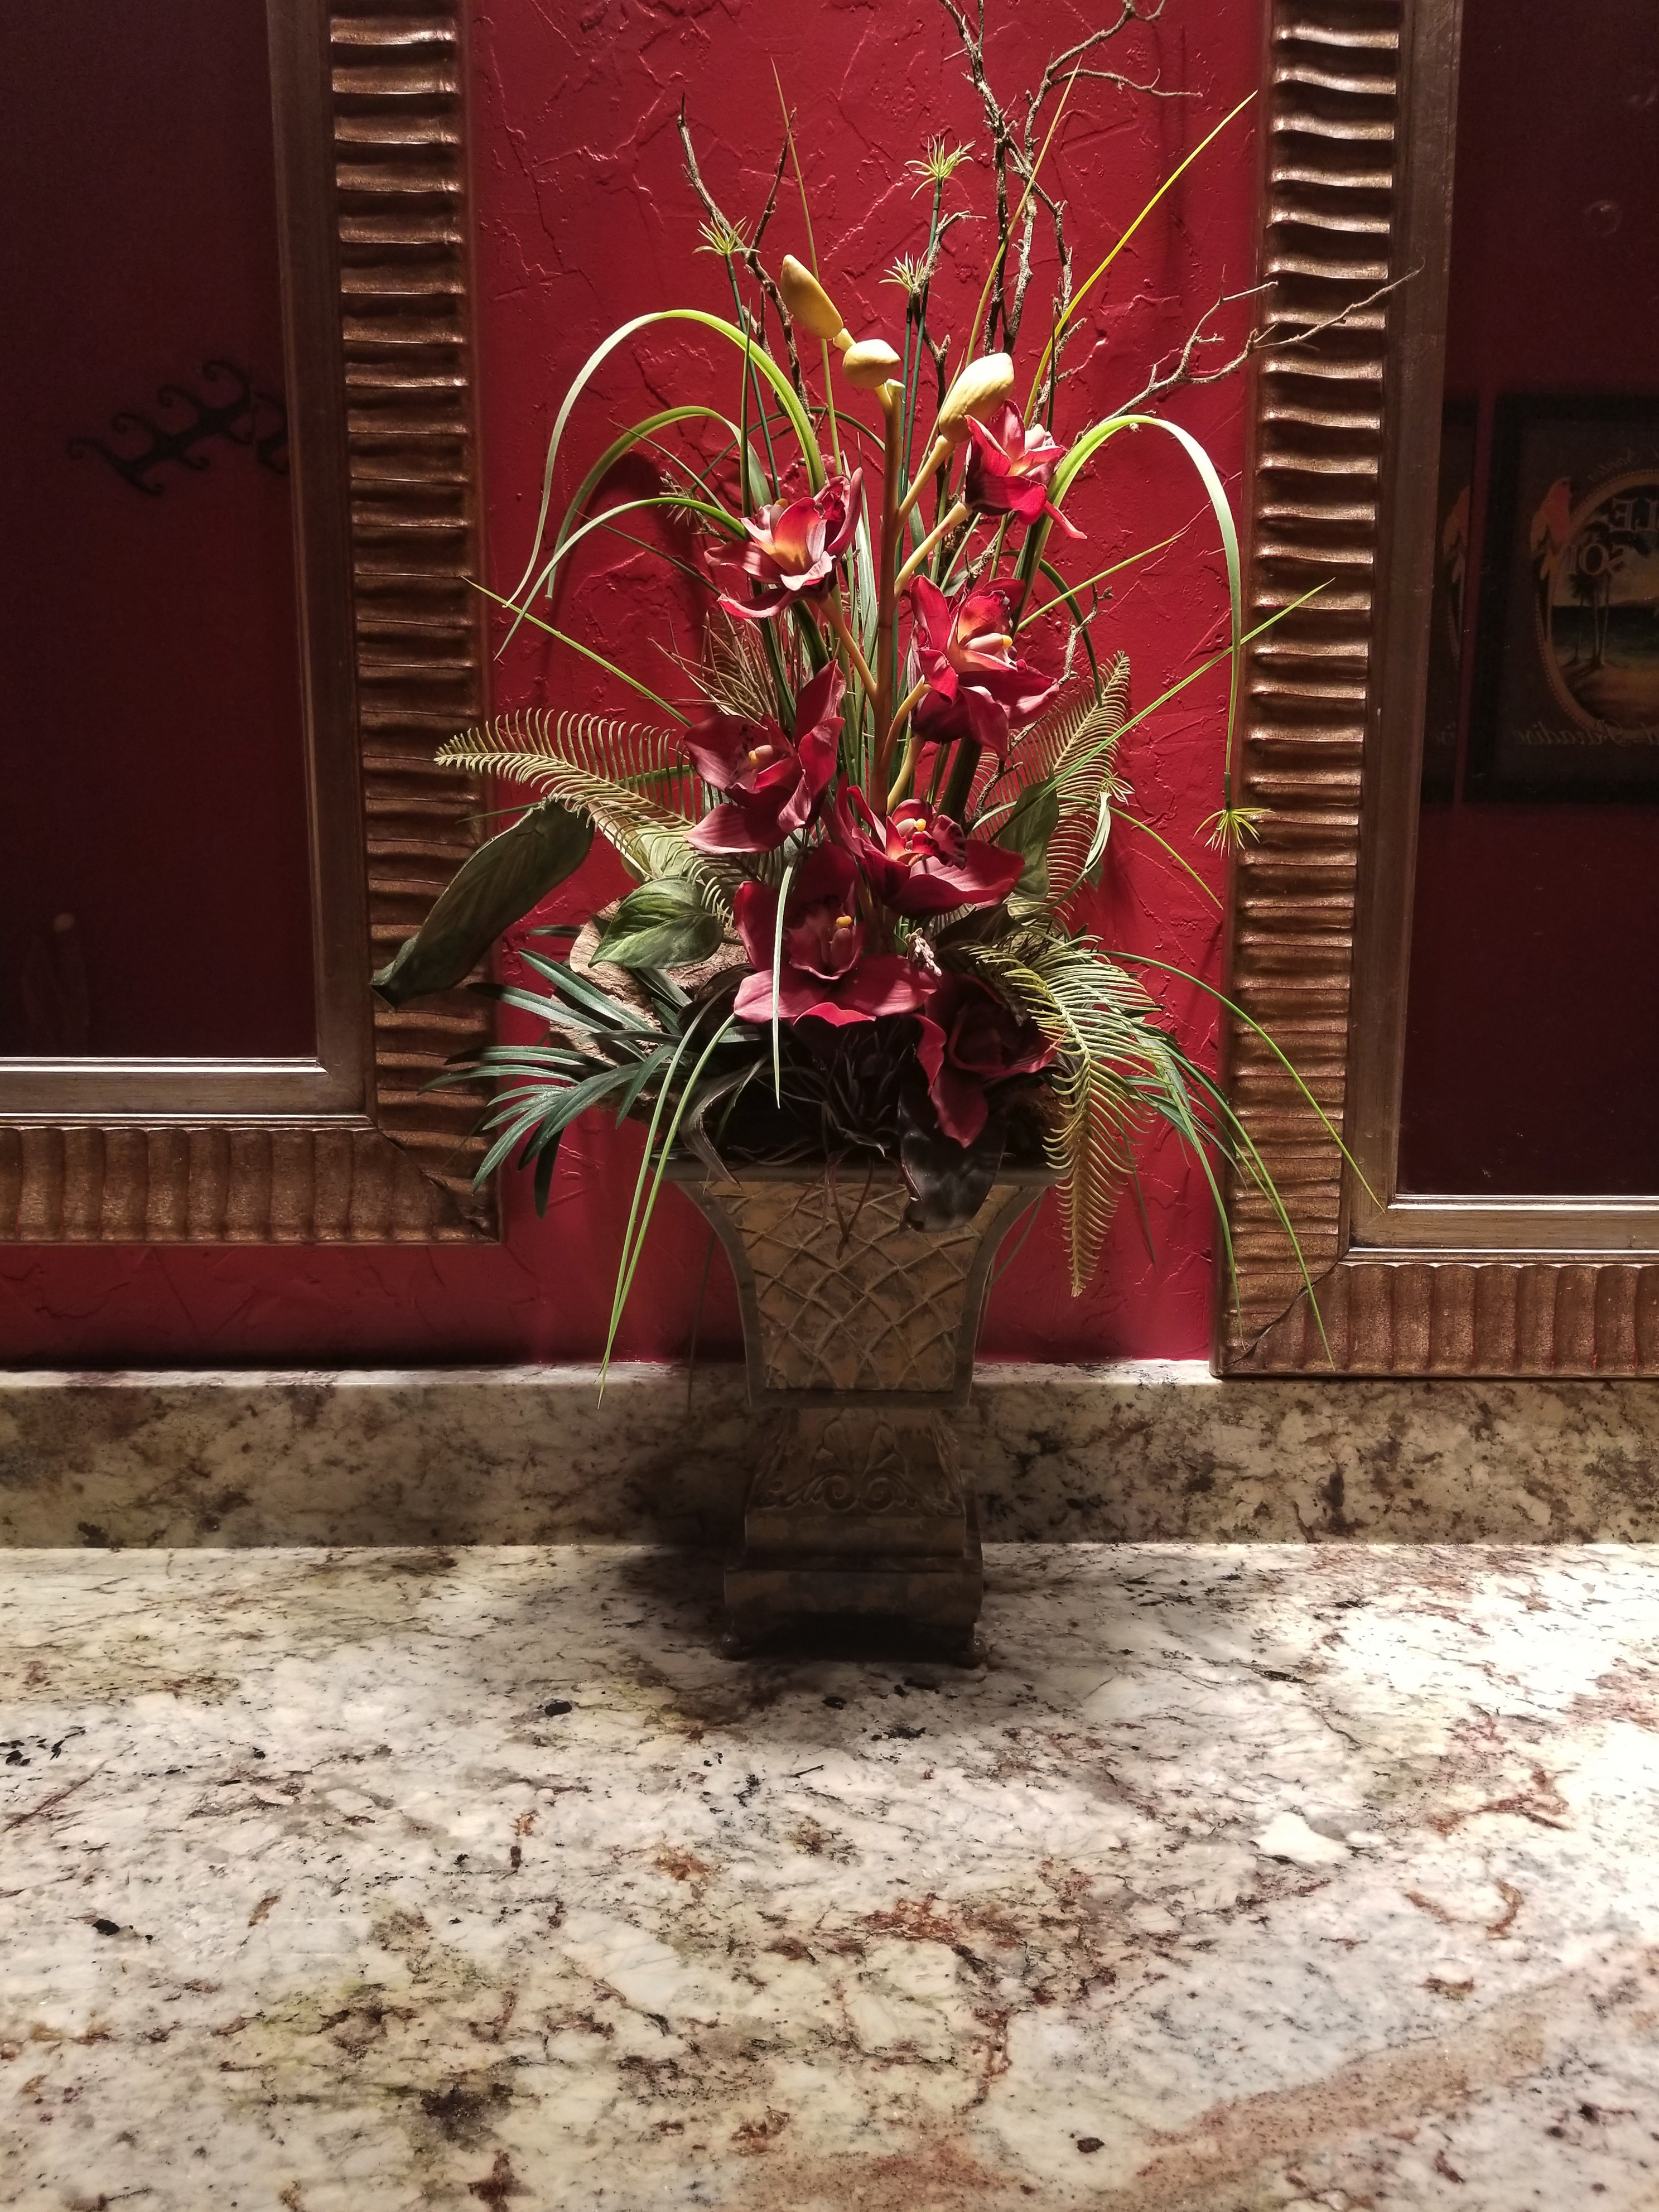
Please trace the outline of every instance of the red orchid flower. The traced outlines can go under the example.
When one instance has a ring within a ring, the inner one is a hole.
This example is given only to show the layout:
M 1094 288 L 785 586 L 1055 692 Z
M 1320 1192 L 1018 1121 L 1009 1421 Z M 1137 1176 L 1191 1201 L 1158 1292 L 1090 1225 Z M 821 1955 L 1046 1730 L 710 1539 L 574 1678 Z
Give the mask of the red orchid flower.
M 878 821 L 863 794 L 854 788 L 843 791 L 830 819 L 831 833 L 856 861 L 875 894 L 896 912 L 910 916 L 936 915 L 962 908 L 993 906 L 1008 895 L 1021 874 L 1021 855 L 965 836 L 957 823 L 920 800 L 906 800 L 891 808 L 884 825 Z
M 1006 580 L 967 589 L 952 603 L 928 580 L 918 575 L 909 587 L 914 623 L 913 641 L 922 676 L 929 688 L 915 710 L 914 727 L 924 742 L 944 743 L 968 736 L 1001 757 L 1006 752 L 1011 726 L 1030 721 L 1053 697 L 1059 686 L 1016 656 L 1012 632 L 1012 609 L 1018 588 Z
M 1016 1075 L 1035 1072 L 1048 1063 L 1054 1053 L 1034 1023 L 1022 1020 L 989 988 L 971 978 L 947 971 L 929 996 L 919 1016 L 921 1038 L 917 1053 L 928 1079 L 928 1090 L 945 1134 L 965 1146 L 973 1144 L 983 1131 L 989 1112 L 987 1087 Z
M 984 425 L 970 416 L 968 425 L 972 441 L 966 470 L 963 495 L 969 504 L 983 514 L 1010 514 L 1030 526 L 1045 514 L 1075 538 L 1082 535 L 1058 509 L 1048 495 L 1054 471 L 1069 449 L 1057 442 L 1041 422 L 1026 426 L 1015 405 L 1005 401 Z
M 745 600 L 723 595 L 719 603 L 728 614 L 744 619 L 763 620 L 787 608 L 796 598 L 819 591 L 829 583 L 836 562 L 851 542 L 860 514 L 862 495 L 861 470 L 849 477 L 830 477 L 817 494 L 765 506 L 742 524 L 749 539 L 740 559 L 743 568 L 763 586 L 763 596 Z
M 715 713 L 693 726 L 685 738 L 685 749 L 704 781 L 726 795 L 690 832 L 690 842 L 703 852 L 718 855 L 772 851 L 812 817 L 830 782 L 837 757 L 844 680 L 838 665 L 832 661 L 802 689 L 796 701 L 796 736 L 791 740 L 777 724 Z
M 836 1026 L 916 1010 L 923 993 L 908 961 L 898 955 L 864 953 L 865 931 L 855 917 L 854 863 L 839 848 L 825 843 L 815 848 L 797 868 L 786 903 L 775 1012 L 791 1023 L 811 1016 Z M 738 991 L 733 1010 L 743 1019 L 768 1023 L 774 1018 L 774 967 L 779 893 L 771 887 L 747 880 L 737 889 L 733 903 L 737 931 L 753 969 Z

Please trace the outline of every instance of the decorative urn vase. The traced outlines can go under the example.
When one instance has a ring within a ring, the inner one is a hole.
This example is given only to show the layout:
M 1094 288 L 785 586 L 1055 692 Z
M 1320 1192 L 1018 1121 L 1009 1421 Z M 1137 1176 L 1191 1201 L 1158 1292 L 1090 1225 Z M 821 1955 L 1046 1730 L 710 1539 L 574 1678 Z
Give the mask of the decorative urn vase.
M 1054 1178 L 1044 1167 L 1005 1167 L 975 1216 L 959 1225 L 931 1232 L 907 1225 L 909 1194 L 897 1171 L 749 1165 L 716 1179 L 702 1163 L 683 1160 L 670 1170 L 721 1238 L 738 1285 L 750 1407 L 761 1420 L 760 1444 L 747 1495 L 741 1548 L 725 1570 L 726 1649 L 735 1656 L 779 1634 L 853 1622 L 964 1662 L 980 1656 L 976 1626 L 984 1587 L 975 1501 L 964 1487 L 951 1415 L 968 1403 L 977 1334 L 996 1254 L 1009 1231 Z

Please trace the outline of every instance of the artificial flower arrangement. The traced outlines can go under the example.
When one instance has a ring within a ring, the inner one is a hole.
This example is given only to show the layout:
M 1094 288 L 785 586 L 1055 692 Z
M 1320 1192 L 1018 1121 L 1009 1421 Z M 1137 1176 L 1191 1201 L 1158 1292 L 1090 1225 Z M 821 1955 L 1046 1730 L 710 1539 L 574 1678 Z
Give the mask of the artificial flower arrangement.
M 1218 1082 L 1184 1052 L 1128 958 L 1107 950 L 1077 919 L 1127 793 L 1116 765 L 1124 739 L 1169 698 L 1224 660 L 1232 672 L 1213 843 L 1250 834 L 1250 816 L 1228 799 L 1242 633 L 1238 542 L 1223 486 L 1204 449 L 1179 425 L 1143 409 L 1072 423 L 1060 355 L 1079 307 L 1167 185 L 1085 283 L 1056 305 L 1047 342 L 1021 378 L 1006 276 L 1012 246 L 1024 292 L 1041 155 L 1012 163 L 1024 193 L 1012 208 L 1000 149 L 996 252 L 963 346 L 935 327 L 931 285 L 954 214 L 945 205 L 963 151 L 934 143 L 917 169 L 932 198 L 925 247 L 894 267 L 907 301 L 902 345 L 852 333 L 815 270 L 787 255 L 775 277 L 703 189 L 687 138 L 688 170 L 712 217 L 703 234 L 731 278 L 733 318 L 676 307 L 628 323 L 595 349 L 562 400 L 547 457 L 535 551 L 507 607 L 599 663 L 672 725 L 532 708 L 452 738 L 438 760 L 534 789 L 539 802 L 469 859 L 422 928 L 374 981 L 392 1003 L 453 985 L 585 858 L 596 832 L 622 856 L 634 886 L 557 957 L 517 948 L 538 985 L 485 986 L 538 1024 L 534 1038 L 489 1046 L 440 1079 L 494 1082 L 480 1180 L 516 1158 L 544 1203 L 562 1132 L 597 1107 L 647 1127 L 611 1321 L 612 1340 L 668 1164 L 690 1152 L 716 1177 L 738 1161 L 889 1164 L 908 1183 L 917 1234 L 972 1218 L 1005 1161 L 1051 1166 L 1077 1293 L 1088 1284 L 1142 1135 L 1160 1120 L 1180 1133 L 1215 1188 L 1220 1163 L 1278 1197 Z M 1068 580 L 1052 558 L 1055 533 L 1075 546 L 1066 495 L 1114 438 L 1148 429 L 1177 441 L 1203 483 L 1227 558 L 1230 645 L 1132 714 L 1127 659 L 1093 640 L 1101 573 Z M 709 586 L 705 641 L 678 704 L 537 615 L 586 538 L 639 507 L 665 509 L 700 537 L 706 557 L 682 565 Z M 635 422 L 595 458 L 549 536 L 556 467 L 575 405 L 603 361 L 641 329 L 680 320 L 730 345 L 739 388 L 734 412 L 688 400 Z M 642 450 L 659 465 L 655 493 L 590 512 L 617 462 Z

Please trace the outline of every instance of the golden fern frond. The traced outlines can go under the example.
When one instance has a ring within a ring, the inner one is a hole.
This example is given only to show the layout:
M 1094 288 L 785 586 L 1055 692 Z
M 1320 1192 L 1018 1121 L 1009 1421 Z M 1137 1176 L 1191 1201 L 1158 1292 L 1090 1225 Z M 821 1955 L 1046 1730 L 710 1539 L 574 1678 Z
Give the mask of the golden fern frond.
M 1059 797 L 1059 817 L 1048 849 L 1048 902 L 1060 908 L 1076 893 L 1109 820 L 1109 807 L 1127 791 L 1115 772 L 1116 738 L 1129 710 L 1129 665 L 1127 654 L 1117 654 L 1097 701 L 1091 694 L 1071 703 L 1052 733 L 1048 770 Z
M 680 741 L 671 734 L 591 715 L 558 714 L 542 709 L 506 714 L 449 739 L 436 753 L 439 763 L 527 784 L 565 805 L 584 810 L 641 881 L 672 876 L 696 882 L 721 919 L 731 918 L 729 872 L 689 845 L 687 832 L 697 817 L 699 794 L 694 775 L 673 758 Z
M 736 620 L 720 610 L 708 625 L 701 662 L 692 672 L 694 680 L 708 702 L 721 712 L 749 721 L 762 721 L 775 718 L 776 705 L 767 655 L 757 625 Z

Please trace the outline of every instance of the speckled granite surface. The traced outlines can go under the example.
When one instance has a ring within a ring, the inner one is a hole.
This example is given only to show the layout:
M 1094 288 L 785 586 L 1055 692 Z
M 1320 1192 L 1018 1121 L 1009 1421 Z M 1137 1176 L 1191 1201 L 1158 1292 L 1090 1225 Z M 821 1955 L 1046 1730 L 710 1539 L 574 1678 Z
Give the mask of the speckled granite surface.
M 987 1671 L 722 1662 L 711 1650 L 709 1571 L 693 1557 L 617 1549 L 49 1554 L 8 1558 L 0 1799 L 0 2204 L 44 2212 L 131 2204 L 143 2212 L 1635 2212 L 1659 2203 L 1658 1552 L 1256 1546 L 993 1550 Z
M 722 1542 L 736 1529 L 752 1439 L 738 1369 L 701 1370 L 689 1412 L 684 1370 L 635 1365 L 614 1370 L 602 1405 L 592 1368 L 268 1375 L 0 1376 L 0 1545 L 224 1545 L 599 1540 Z M 1505 1540 L 1659 1540 L 1659 1383 L 1646 1382 L 1259 1380 L 1218 1383 L 1199 1362 L 1094 1367 L 981 1366 L 959 1434 L 988 1534 L 1002 1539 Z

